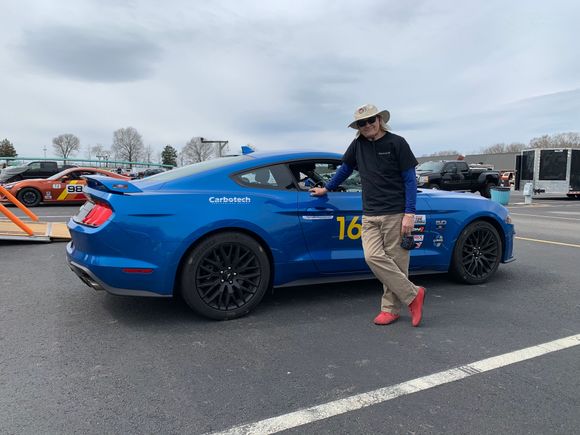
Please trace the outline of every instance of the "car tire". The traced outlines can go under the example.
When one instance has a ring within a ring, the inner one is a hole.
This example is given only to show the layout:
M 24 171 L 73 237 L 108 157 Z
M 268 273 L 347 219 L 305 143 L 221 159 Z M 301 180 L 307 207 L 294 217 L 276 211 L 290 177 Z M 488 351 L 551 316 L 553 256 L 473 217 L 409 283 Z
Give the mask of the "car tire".
M 502 241 L 498 232 L 494 226 L 488 222 L 482 221 L 477 221 L 468 225 L 461 233 L 455 245 L 450 270 L 451 274 L 458 280 L 463 283 L 472 284 L 480 284 L 488 280 L 496 271 L 501 260 L 502 250 Z
M 488 199 L 491 198 L 491 188 L 496 187 L 496 184 L 492 182 L 486 182 L 485 186 L 480 190 L 480 195 Z
M 215 234 L 204 240 L 187 255 L 184 261 L 181 274 L 181 294 L 188 305 L 197 313 L 208 318 L 219 320 L 227 320 L 236 318 L 246 314 L 259 304 L 270 285 L 270 263 L 269 258 L 261 244 L 251 237 L 242 233 L 232 232 Z
M 39 205 L 42 199 L 40 191 L 34 188 L 24 188 L 17 193 L 17 198 L 21 203 L 27 207 L 35 207 Z

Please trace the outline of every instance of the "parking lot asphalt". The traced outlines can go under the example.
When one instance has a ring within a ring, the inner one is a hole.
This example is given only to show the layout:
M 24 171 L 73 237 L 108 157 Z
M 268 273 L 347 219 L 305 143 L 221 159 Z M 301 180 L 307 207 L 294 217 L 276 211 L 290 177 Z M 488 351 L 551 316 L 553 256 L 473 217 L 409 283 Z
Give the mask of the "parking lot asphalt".
M 580 230 L 580 202 L 551 197 L 537 198 L 526 206 L 521 195 L 513 191 L 508 208 L 516 225 L 515 262 L 503 266 L 489 283 L 469 287 L 455 283 L 446 274 L 416 276 L 412 280 L 429 288 L 423 325 L 412 329 L 408 315 L 389 327 L 373 326 L 372 319 L 378 311 L 381 288 L 377 280 L 277 289 L 249 316 L 229 322 L 214 322 L 195 316 L 182 301 L 116 297 L 88 289 L 65 265 L 64 243 L 53 244 L 0 242 L 0 433 L 208 433 L 256 422 L 406 382 L 478 361 L 580 334 Z M 400 388 L 396 398 L 287 429 L 284 433 L 576 433 L 580 423 L 580 345 L 533 358 L 406 395 Z M 33 210 L 50 221 L 66 221 L 79 206 L 50 206 Z

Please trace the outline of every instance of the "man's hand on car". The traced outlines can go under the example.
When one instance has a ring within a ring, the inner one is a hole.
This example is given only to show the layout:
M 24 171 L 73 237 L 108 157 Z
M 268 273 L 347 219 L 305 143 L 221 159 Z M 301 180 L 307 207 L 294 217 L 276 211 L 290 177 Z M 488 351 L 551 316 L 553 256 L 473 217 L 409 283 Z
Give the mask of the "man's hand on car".
M 323 196 L 327 194 L 328 190 L 324 187 L 312 187 L 314 188 L 309 189 L 311 196 Z

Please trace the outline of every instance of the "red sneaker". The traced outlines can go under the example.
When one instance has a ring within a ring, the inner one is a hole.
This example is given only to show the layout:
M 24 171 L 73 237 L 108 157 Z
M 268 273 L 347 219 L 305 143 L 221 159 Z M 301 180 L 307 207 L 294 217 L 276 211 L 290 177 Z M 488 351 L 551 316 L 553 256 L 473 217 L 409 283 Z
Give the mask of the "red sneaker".
M 395 315 L 391 313 L 381 311 L 376 317 L 373 322 L 377 325 L 387 325 L 394 322 L 399 319 L 400 315 Z
M 422 318 L 423 304 L 425 296 L 425 287 L 419 287 L 419 290 L 414 300 L 410 303 L 408 307 L 412 316 L 412 326 L 417 327 L 420 323 Z

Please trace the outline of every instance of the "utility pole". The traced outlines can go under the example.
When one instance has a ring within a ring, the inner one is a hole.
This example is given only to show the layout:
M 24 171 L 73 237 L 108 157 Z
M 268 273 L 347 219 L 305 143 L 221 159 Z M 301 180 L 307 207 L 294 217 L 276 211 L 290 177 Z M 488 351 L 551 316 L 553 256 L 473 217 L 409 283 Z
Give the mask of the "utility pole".
M 44 145 L 43 149 L 44 155 L 45 160 L 46 158 L 46 152 L 47 150 L 46 145 Z

